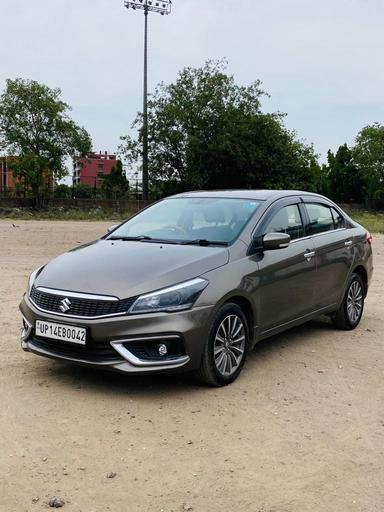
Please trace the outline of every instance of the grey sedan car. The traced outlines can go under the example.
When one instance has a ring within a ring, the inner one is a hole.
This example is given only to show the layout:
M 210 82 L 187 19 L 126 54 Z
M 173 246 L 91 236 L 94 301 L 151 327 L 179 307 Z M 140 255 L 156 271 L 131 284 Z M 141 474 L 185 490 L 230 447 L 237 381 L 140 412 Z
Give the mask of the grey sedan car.
M 108 232 L 104 237 L 60 256 L 31 274 L 27 291 L 20 305 L 23 321 L 21 343 L 24 350 L 46 357 L 134 374 L 191 371 L 208 384 L 218 386 L 229 384 L 239 376 L 248 352 L 261 340 L 322 315 L 329 315 L 337 328 L 354 329 L 360 322 L 373 270 L 371 235 L 335 204 L 323 196 L 297 191 L 258 190 L 184 193 L 158 202 Z

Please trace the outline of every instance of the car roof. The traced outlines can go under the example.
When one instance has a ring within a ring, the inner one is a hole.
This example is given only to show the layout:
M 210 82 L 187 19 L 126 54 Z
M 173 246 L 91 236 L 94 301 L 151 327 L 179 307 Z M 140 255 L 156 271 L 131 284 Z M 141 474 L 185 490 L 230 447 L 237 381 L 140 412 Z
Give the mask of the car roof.
M 247 199 L 265 201 L 273 199 L 275 200 L 281 198 L 293 196 L 299 196 L 310 195 L 320 197 L 318 194 L 308 192 L 293 190 L 264 190 L 226 190 L 204 191 L 196 191 L 183 193 L 172 196 L 172 198 L 191 198 L 195 197 L 202 198 L 226 198 Z

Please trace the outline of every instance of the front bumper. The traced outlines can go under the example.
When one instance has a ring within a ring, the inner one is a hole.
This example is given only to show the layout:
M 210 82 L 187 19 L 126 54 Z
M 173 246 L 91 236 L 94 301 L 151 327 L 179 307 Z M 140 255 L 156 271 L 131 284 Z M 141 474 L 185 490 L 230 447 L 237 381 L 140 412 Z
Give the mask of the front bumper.
M 39 311 L 25 295 L 19 307 L 23 317 L 23 327 L 21 335 L 21 345 L 24 350 L 41 356 L 93 367 L 109 369 L 120 372 L 137 374 L 190 371 L 199 368 L 203 348 L 208 335 L 214 310 L 213 306 L 198 307 L 190 310 L 176 313 L 161 313 L 113 317 L 89 320 L 59 316 Z M 48 339 L 42 339 L 35 335 L 35 320 L 40 320 L 74 326 L 85 327 L 87 331 L 87 343 L 85 347 Z M 144 352 L 144 347 L 151 347 L 165 342 L 172 350 L 166 357 L 155 356 L 154 352 Z M 172 349 L 178 347 L 173 354 Z

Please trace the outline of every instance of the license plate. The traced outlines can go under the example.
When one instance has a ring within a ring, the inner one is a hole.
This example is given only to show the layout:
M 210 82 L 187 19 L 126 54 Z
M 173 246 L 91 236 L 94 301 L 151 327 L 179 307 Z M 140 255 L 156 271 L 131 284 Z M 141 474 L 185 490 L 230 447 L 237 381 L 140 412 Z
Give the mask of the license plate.
M 87 329 L 68 325 L 65 325 L 48 322 L 37 320 L 35 327 L 35 332 L 37 336 L 52 339 L 59 340 L 71 343 L 82 345 L 86 345 L 86 330 Z

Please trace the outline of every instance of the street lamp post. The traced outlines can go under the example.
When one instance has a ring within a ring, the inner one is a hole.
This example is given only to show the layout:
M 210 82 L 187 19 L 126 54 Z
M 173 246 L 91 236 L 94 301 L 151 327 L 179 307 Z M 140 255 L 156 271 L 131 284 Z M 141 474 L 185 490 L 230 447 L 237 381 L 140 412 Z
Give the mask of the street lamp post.
M 130 8 L 134 10 L 144 10 L 145 25 L 144 30 L 144 76 L 143 99 L 143 127 L 142 129 L 143 139 L 143 199 L 148 201 L 148 191 L 149 193 L 148 178 L 148 16 L 149 12 L 154 12 L 163 15 L 167 15 L 171 13 L 172 0 L 125 0 L 124 4 L 126 8 Z

